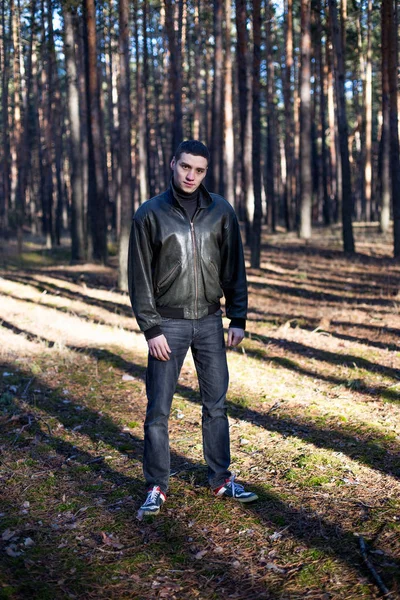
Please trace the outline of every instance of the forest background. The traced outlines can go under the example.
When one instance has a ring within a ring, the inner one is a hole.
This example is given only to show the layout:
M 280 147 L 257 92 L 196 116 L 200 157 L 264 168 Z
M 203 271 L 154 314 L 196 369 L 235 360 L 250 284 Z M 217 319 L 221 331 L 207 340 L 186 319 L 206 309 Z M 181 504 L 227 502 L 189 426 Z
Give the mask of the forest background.
M 21 251 L 24 230 L 45 235 L 48 249 L 60 243 L 63 234 L 70 231 L 73 261 L 92 260 L 107 262 L 107 239 L 119 244 L 119 287 L 126 289 L 126 256 L 131 216 L 138 205 L 167 187 L 170 176 L 169 162 L 180 140 L 198 137 L 210 147 L 212 159 L 206 184 L 211 190 L 223 194 L 234 205 L 244 225 L 253 268 L 259 266 L 261 230 L 297 230 L 301 239 L 309 239 L 315 226 L 342 223 L 344 252 L 354 254 L 353 221 L 378 222 L 381 232 L 387 232 L 393 218 L 394 256 L 400 257 L 400 170 L 399 165 L 397 3 L 392 0 L 299 1 L 239 0 L 156 2 L 149 0 L 83 0 L 2 0 L 0 22 L 1 103 L 0 108 L 0 228 L 3 235 L 16 234 Z
M 240 600 L 373 600 L 400 597 L 400 171 L 399 164 L 397 0 L 236 0 L 162 0 L 0 0 L 0 599 L 17 600 L 167 598 L 173 600 L 229 598 Z M 140 204 L 169 185 L 171 156 L 183 138 L 199 138 L 210 147 L 212 157 L 206 184 L 233 204 L 242 224 L 249 289 L 249 307 L 245 339 L 238 349 L 228 349 L 230 385 L 227 409 L 229 415 L 233 472 L 260 497 L 254 505 L 242 506 L 214 499 L 208 490 L 201 435 L 201 401 L 194 364 L 188 355 L 181 373 L 170 417 L 171 481 L 167 503 L 156 519 L 140 520 L 135 517 L 144 497 L 142 466 L 147 344 L 133 317 L 126 286 L 127 246 L 132 215 Z

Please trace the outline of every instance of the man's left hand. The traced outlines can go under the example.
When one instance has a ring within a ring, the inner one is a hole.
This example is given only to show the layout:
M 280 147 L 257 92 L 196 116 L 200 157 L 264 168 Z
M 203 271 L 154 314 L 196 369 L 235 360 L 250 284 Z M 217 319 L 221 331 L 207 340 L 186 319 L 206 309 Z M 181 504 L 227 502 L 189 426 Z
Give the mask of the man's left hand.
M 245 333 L 243 329 L 239 328 L 232 327 L 228 329 L 227 347 L 233 347 L 237 346 L 241 343 L 245 336 Z

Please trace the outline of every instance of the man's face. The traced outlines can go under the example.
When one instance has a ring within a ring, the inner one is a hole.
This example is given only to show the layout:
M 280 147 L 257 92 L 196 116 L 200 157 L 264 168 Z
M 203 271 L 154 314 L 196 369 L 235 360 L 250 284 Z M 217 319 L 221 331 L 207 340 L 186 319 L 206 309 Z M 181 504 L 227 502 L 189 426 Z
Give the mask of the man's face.
M 186 153 L 182 153 L 178 160 L 172 159 L 170 165 L 173 172 L 173 178 L 175 186 L 186 193 L 193 193 L 200 185 L 206 176 L 208 165 L 207 159 L 202 156 L 198 156 Z

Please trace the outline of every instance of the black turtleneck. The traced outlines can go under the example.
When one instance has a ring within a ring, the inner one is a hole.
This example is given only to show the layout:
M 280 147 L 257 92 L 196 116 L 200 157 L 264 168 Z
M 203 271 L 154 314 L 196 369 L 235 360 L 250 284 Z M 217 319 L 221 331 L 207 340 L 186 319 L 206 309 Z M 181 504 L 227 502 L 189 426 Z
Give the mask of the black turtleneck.
M 172 185 L 175 197 L 181 205 L 185 210 L 188 215 L 190 221 L 192 221 L 194 215 L 197 209 L 200 191 L 198 187 L 193 193 L 187 193 L 177 187 L 172 178 Z

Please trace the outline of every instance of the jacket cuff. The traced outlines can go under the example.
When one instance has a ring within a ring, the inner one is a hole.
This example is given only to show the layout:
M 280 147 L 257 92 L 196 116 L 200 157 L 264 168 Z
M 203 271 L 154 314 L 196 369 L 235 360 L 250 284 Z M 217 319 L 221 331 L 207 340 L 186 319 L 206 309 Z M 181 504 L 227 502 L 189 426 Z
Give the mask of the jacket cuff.
M 144 333 L 146 340 L 149 340 L 158 336 L 162 335 L 162 331 L 160 326 L 158 325 L 156 325 L 145 331 L 144 332 Z
M 230 323 L 229 328 L 239 328 L 245 330 L 246 326 L 246 319 L 242 318 L 232 318 Z

